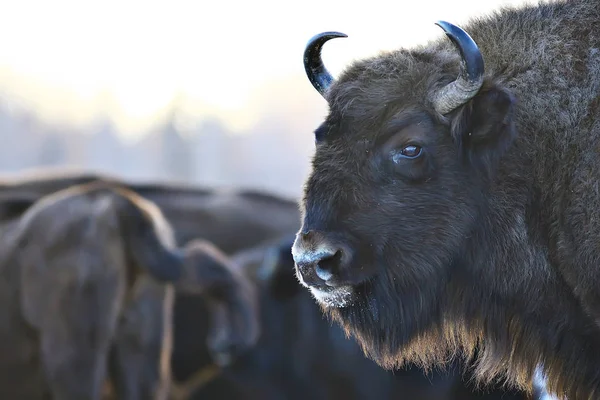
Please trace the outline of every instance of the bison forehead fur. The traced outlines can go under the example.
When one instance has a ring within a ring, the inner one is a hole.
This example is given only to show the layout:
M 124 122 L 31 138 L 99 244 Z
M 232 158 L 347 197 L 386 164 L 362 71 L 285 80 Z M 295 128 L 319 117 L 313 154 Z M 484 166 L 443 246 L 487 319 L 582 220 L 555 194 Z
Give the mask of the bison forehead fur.
M 459 72 L 460 56 L 447 37 L 415 49 L 387 53 L 351 65 L 325 94 L 331 112 L 316 132 L 316 152 L 302 202 L 303 224 L 295 246 L 328 246 L 341 257 L 336 269 L 324 278 L 336 274 L 348 295 L 340 308 L 323 303 L 323 309 L 361 343 L 366 354 L 388 369 L 413 360 L 429 367 L 460 351 L 470 357 L 476 347 L 480 350 L 476 370 L 482 382 L 504 376 L 518 386 L 528 386 L 537 365 L 542 365 L 550 390 L 569 399 L 594 398 L 600 394 L 600 293 L 598 286 L 600 275 L 600 157 L 599 101 L 600 85 L 600 2 L 581 0 L 502 10 L 463 27 L 478 45 L 485 61 L 485 82 L 475 97 L 446 115 L 438 115 L 430 103 L 431 94 L 454 79 Z M 422 148 L 417 158 L 397 156 L 410 144 Z

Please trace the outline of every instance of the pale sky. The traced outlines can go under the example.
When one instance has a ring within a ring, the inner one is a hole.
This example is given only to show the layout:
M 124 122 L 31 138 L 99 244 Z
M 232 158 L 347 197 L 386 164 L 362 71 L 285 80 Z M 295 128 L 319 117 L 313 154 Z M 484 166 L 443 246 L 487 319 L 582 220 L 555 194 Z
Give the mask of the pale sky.
M 494 9 L 503 4 L 522 4 L 530 0 L 464 0 L 370 1 L 326 0 L 274 1 L 123 0 L 0 0 L 0 92 L 6 94 L 0 101 L 16 100 L 34 107 L 46 118 L 83 123 L 99 115 L 109 115 L 122 129 L 133 131 L 151 123 L 177 98 L 196 116 L 215 115 L 225 119 L 235 129 L 242 129 L 256 120 L 256 114 L 266 110 L 257 109 L 256 99 L 270 96 L 265 86 L 296 79 L 300 83 L 287 92 L 278 88 L 277 95 L 297 96 L 297 90 L 314 91 L 304 74 L 302 56 L 305 44 L 311 36 L 322 31 L 337 30 L 350 35 L 345 39 L 336 39 L 325 45 L 323 56 L 330 71 L 337 75 L 351 60 L 383 51 L 424 42 L 442 34 L 433 21 L 442 19 L 459 24 L 469 17 Z M 315 91 L 314 100 L 322 101 Z

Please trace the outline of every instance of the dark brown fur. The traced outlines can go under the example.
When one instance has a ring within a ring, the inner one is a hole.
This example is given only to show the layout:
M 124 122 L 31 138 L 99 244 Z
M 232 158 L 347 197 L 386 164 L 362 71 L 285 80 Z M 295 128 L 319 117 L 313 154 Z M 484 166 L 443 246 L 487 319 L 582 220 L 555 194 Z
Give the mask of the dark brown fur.
M 0 362 L 0 398 L 65 398 L 97 399 L 109 368 L 119 399 L 166 398 L 170 379 L 169 361 L 172 338 L 170 331 L 174 296 L 172 282 L 183 291 L 208 292 L 214 287 L 199 264 L 202 248 L 177 249 L 171 227 L 155 205 L 129 191 L 101 183 L 71 187 L 40 199 L 20 217 L 4 223 L 2 234 L 1 269 L 2 289 L 0 336 L 3 355 Z M 257 332 L 253 323 L 256 318 L 252 290 L 239 275 L 225 273 L 238 296 L 249 295 L 242 309 L 252 317 L 241 321 L 246 336 L 235 336 L 235 344 L 248 347 L 256 341 Z M 214 341 L 231 343 L 231 335 Z M 221 277 L 219 287 L 225 286 Z
M 316 152 L 303 199 L 303 224 L 296 243 L 298 251 L 327 242 L 342 251 L 346 258 L 332 267 L 339 281 L 353 286 L 352 305 L 323 309 L 361 343 L 367 355 L 388 369 L 412 360 L 425 366 L 443 363 L 458 352 L 470 357 L 478 345 L 481 353 L 474 367 L 481 382 L 507 377 L 508 382 L 528 389 L 536 366 L 542 365 L 550 391 L 570 399 L 594 399 L 600 396 L 600 211 L 600 28 L 600 1 L 576 0 L 520 9 L 506 9 L 463 26 L 479 46 L 485 61 L 485 84 L 474 99 L 445 117 L 435 114 L 429 95 L 457 77 L 460 57 L 446 36 L 416 49 L 395 51 L 354 63 L 326 93 L 331 112 L 317 132 Z M 394 164 L 389 153 L 407 143 L 418 143 L 425 151 L 420 158 Z

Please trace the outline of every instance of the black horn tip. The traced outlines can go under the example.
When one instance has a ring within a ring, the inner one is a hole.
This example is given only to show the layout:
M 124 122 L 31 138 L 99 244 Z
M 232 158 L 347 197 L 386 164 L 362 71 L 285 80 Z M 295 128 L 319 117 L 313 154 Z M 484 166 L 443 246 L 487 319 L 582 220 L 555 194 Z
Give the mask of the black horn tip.
M 317 91 L 323 95 L 333 80 L 333 78 L 324 66 L 321 56 L 321 51 L 324 44 L 331 39 L 336 38 L 343 38 L 348 36 L 344 33 L 333 31 L 326 31 L 318 34 L 312 37 L 308 42 L 305 49 L 303 58 L 305 70 L 308 78 Z
M 465 72 L 466 74 L 465 78 L 472 82 L 480 80 L 484 73 L 484 62 L 483 57 L 477 45 L 468 33 L 459 27 L 446 21 L 440 21 L 435 22 L 436 25 L 443 29 L 448 37 L 458 49 L 465 63 L 466 68 Z
M 323 32 L 315 35 L 308 41 L 307 46 L 308 47 L 315 43 L 319 42 L 317 43 L 323 44 L 327 41 L 334 38 L 345 37 L 349 36 L 348 35 L 340 32 L 334 31 L 326 31 L 328 32 Z

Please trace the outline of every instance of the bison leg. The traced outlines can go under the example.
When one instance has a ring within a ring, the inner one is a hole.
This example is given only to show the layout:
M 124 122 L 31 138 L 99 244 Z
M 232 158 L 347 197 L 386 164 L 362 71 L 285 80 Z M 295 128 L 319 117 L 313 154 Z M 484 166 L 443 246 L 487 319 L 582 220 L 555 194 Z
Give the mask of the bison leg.
M 170 383 L 170 360 L 172 344 L 172 311 L 175 295 L 173 287 L 160 284 L 147 276 L 139 276 L 137 280 L 128 301 L 124 306 L 119 325 L 110 351 L 109 366 L 109 373 L 114 384 L 116 398 L 124 400 L 167 400 Z
M 100 398 L 106 373 L 107 354 L 116 323 L 118 308 L 116 285 L 104 285 L 89 281 L 80 287 L 72 286 L 69 290 L 65 290 L 50 300 L 55 312 L 44 315 L 40 330 L 41 361 L 54 399 L 93 400 Z

